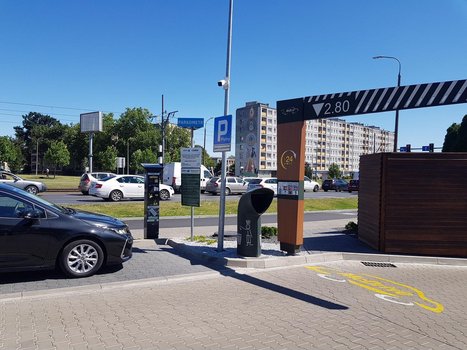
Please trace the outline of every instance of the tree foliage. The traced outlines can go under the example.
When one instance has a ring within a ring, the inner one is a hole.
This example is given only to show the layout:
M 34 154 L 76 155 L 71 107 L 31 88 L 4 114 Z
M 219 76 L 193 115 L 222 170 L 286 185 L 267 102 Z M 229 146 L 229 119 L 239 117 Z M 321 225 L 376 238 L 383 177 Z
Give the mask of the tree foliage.
M 22 154 L 21 149 L 11 138 L 3 135 L 0 139 L 0 158 L 1 166 L 3 166 L 3 162 L 6 162 L 12 171 L 16 172 L 20 170 L 24 163 L 24 159 Z
M 329 168 L 328 170 L 328 174 L 330 178 L 334 179 L 335 178 L 340 178 L 342 175 L 342 173 L 339 167 L 336 163 L 332 163 Z
M 105 150 L 101 151 L 96 154 L 96 160 L 100 167 L 95 169 L 99 169 L 103 171 L 112 171 L 117 168 L 116 167 L 117 150 L 115 146 L 111 145 L 107 146 Z
M 52 141 L 52 142 L 47 151 L 44 157 L 46 161 L 53 166 L 54 172 L 54 178 L 55 178 L 57 167 L 60 167 L 68 165 L 70 161 L 70 154 L 67 147 L 63 141 Z
M 136 169 L 136 173 L 143 173 L 144 169 L 141 165 L 141 163 L 156 163 L 157 161 L 157 155 L 149 149 L 141 150 L 139 149 L 133 153 L 131 159 L 131 164 L 132 168 Z
M 309 177 L 311 179 L 313 174 L 312 169 L 310 165 L 310 163 L 306 162 L 305 165 L 305 169 L 304 167 L 305 172 L 305 176 Z
M 461 124 L 454 123 L 447 129 L 443 145 L 442 152 L 467 152 L 467 115 L 465 115 L 462 120 Z
M 45 165 L 46 155 L 49 167 L 61 167 L 64 173 L 82 173 L 88 165 L 89 143 L 89 133 L 81 133 L 79 124 L 65 125 L 53 117 L 36 112 L 31 112 L 23 116 L 22 125 L 14 127 L 16 137 L 9 139 L 4 137 L 0 142 L 0 160 L 7 161 L 13 170 L 31 172 L 31 162 L 37 152 L 40 161 Z M 103 114 L 103 131 L 94 133 L 93 140 L 93 168 L 101 170 L 111 170 L 115 168 L 115 157 L 121 157 L 129 158 L 130 173 L 141 172 L 140 162 L 156 162 L 159 148 L 162 143 L 162 132 L 160 126 L 151 123 L 152 113 L 147 109 L 139 107 L 137 108 L 128 108 L 116 119 L 112 113 Z M 180 161 L 180 147 L 191 147 L 191 137 L 190 130 L 177 127 L 173 124 L 166 124 L 166 134 L 165 162 Z M 56 156 L 61 153 L 57 144 L 58 140 L 65 146 L 68 153 L 68 162 L 57 162 Z M 216 165 L 206 152 L 204 156 L 204 164 L 209 167 Z

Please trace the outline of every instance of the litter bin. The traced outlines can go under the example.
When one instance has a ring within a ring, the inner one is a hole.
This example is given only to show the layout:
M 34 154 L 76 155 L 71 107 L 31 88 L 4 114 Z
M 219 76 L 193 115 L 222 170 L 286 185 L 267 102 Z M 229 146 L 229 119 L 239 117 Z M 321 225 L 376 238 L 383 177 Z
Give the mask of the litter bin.
M 239 201 L 237 217 L 237 254 L 241 256 L 250 257 L 259 257 L 261 254 L 261 221 L 260 216 L 269 208 L 274 196 L 274 192 L 270 189 L 264 188 L 260 188 L 243 194 Z

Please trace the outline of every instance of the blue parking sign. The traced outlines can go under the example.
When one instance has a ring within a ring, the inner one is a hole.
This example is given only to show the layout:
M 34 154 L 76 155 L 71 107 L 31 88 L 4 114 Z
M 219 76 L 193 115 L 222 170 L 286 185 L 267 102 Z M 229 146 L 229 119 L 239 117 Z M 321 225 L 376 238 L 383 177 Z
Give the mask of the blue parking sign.
M 221 152 L 230 151 L 231 149 L 232 122 L 232 115 L 225 115 L 227 116 L 222 116 L 215 118 L 214 123 L 214 133 L 213 152 Z

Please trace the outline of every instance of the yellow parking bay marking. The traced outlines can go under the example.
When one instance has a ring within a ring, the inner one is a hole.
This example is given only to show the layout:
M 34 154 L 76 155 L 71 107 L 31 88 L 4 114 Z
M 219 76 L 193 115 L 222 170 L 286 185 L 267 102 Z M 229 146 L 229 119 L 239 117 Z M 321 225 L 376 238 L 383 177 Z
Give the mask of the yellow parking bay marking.
M 382 300 L 406 306 L 412 306 L 416 305 L 422 308 L 435 313 L 440 313 L 444 311 L 443 305 L 426 297 L 424 293 L 418 289 L 410 286 L 374 275 L 364 274 L 357 274 L 341 271 L 337 269 L 320 266 L 306 266 L 306 268 L 317 273 L 318 276 L 327 280 L 340 283 L 347 282 L 351 284 L 375 293 L 376 297 Z

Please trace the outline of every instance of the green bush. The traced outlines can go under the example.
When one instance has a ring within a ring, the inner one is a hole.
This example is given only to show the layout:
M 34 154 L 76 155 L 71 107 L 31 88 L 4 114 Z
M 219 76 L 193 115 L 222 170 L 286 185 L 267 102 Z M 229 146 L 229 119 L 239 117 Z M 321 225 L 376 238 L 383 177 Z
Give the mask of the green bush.
M 277 236 L 277 227 L 263 226 L 261 228 L 261 237 L 264 239 L 268 239 Z
M 359 232 L 358 231 L 358 224 L 352 221 L 351 221 L 346 224 L 345 228 L 347 231 L 351 231 L 355 233 Z

